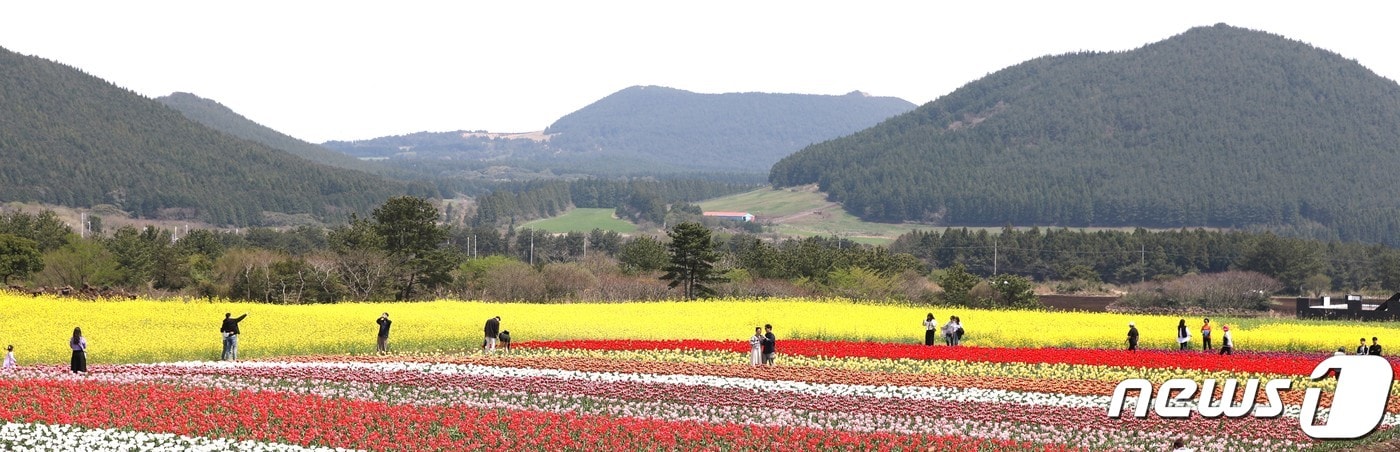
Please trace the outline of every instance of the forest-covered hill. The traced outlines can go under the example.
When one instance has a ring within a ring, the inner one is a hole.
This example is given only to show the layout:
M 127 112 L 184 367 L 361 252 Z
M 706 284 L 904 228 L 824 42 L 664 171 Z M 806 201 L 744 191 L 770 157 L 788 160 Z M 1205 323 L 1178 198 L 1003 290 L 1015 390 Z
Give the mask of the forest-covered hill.
M 1400 239 L 1400 185 L 1389 182 L 1400 170 L 1400 86 L 1340 55 L 1280 36 L 1223 25 L 1197 28 L 1135 50 L 1109 53 L 1088 52 L 1038 58 L 988 75 L 917 109 L 850 136 L 813 145 L 775 164 L 769 178 L 777 187 L 814 183 L 857 216 L 878 221 L 918 221 L 941 225 L 1182 226 L 1261 227 L 1327 239 L 1395 242 Z
M 764 172 L 776 161 L 808 145 L 852 133 L 914 108 L 914 104 L 897 98 L 868 96 L 858 92 L 840 96 L 760 93 L 703 94 L 656 86 L 634 86 L 615 93 L 561 118 L 546 129 L 552 146 L 575 154 L 609 156 L 647 162 L 657 165 L 678 165 L 694 171 Z
M 65 65 L 0 49 L 0 154 L 5 158 L 0 168 L 0 201 L 27 201 L 79 207 L 109 204 L 144 218 L 199 219 L 216 224 L 246 225 L 262 223 L 264 212 L 334 216 L 350 211 L 367 212 L 391 196 L 404 192 L 403 184 L 360 172 L 318 165 L 279 150 L 212 130 L 190 120 L 166 106 Z
M 239 114 L 218 102 L 189 93 L 176 92 L 169 95 L 156 98 L 155 100 L 178 111 L 187 118 L 212 129 L 227 133 L 236 137 L 260 143 L 274 149 L 284 150 L 297 156 L 320 164 L 366 172 L 376 172 L 386 169 L 372 162 L 364 161 L 287 135 L 257 123 Z
M 754 93 L 701 94 L 657 86 L 638 86 L 622 90 L 559 119 L 542 134 L 492 134 L 480 132 L 424 132 L 366 140 L 325 142 L 323 146 L 352 156 L 386 158 L 385 164 L 400 166 L 412 161 L 469 177 L 530 178 L 538 174 L 512 177 L 489 173 L 511 167 L 516 173 L 584 174 L 606 176 L 640 176 L 664 174 L 764 174 L 775 161 L 810 144 L 852 133 L 914 108 L 913 104 L 897 98 L 872 97 L 857 93 L 840 96 Z

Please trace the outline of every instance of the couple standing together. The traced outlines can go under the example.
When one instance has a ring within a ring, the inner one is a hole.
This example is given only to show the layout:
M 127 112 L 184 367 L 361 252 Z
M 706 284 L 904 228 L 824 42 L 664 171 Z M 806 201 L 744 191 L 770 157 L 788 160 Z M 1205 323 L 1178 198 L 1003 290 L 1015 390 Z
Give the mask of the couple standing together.
M 948 323 L 944 325 L 941 331 L 946 345 L 951 346 L 955 346 L 959 344 L 964 333 L 959 316 L 951 316 Z M 929 346 L 934 345 L 940 331 L 937 321 L 932 313 L 928 313 L 926 319 L 923 323 L 926 329 L 924 345 Z
M 774 364 L 776 339 L 773 333 L 771 324 L 765 324 L 763 328 L 755 327 L 755 331 L 749 342 L 751 347 L 750 362 L 752 366 L 765 365 L 770 366 Z

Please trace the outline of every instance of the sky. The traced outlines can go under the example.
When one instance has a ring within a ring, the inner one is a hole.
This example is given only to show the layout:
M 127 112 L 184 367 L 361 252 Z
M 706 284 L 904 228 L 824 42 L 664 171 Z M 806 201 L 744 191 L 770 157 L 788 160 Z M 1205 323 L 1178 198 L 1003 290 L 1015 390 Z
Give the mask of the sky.
M 1400 80 L 1400 27 L 1394 24 L 1400 5 L 1389 2 L 1187 1 L 727 1 L 301 1 L 134 1 L 19 1 L 0 4 L 0 48 L 63 63 L 150 98 L 183 91 L 214 100 L 259 123 L 307 141 L 352 140 L 425 131 L 480 130 L 511 132 L 541 131 L 558 118 L 631 85 L 658 85 L 702 93 L 757 92 L 841 95 L 855 90 L 924 104 L 988 74 L 1035 57 L 1081 51 L 1127 51 L 1198 27 L 1221 23 L 1268 32 L 1336 52 L 1391 80 Z

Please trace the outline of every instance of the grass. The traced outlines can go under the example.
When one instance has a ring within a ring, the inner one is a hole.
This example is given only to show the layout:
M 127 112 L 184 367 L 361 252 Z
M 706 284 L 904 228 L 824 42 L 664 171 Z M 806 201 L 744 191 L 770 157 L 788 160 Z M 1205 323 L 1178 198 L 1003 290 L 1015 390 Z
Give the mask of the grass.
M 877 244 L 888 244 L 898 236 L 918 228 L 918 225 L 877 223 L 864 221 L 843 210 L 840 205 L 829 201 L 813 185 L 782 189 L 765 188 L 700 202 L 700 207 L 706 211 L 746 211 L 759 217 L 759 221 L 775 223 L 777 233 L 787 236 L 803 237 L 820 236 L 840 236 L 860 243 Z
M 743 211 L 764 217 L 780 217 L 818 208 L 830 204 L 821 193 L 815 191 L 814 186 L 778 190 L 770 187 L 704 201 L 697 204 L 705 211 Z
M 946 227 L 906 223 L 902 224 L 880 223 L 865 221 L 845 211 L 839 204 L 828 201 L 815 185 L 775 189 L 770 187 L 704 201 L 697 204 L 705 211 L 741 211 L 751 213 L 758 217 L 757 221 L 773 224 L 775 231 L 780 235 L 794 237 L 837 236 L 861 243 L 880 245 L 887 245 L 899 236 L 914 230 L 941 231 Z M 983 230 L 993 234 L 1001 233 L 1003 226 L 950 226 L 954 229 Z M 1090 227 L 1068 229 L 1091 232 L 1111 230 L 1122 231 L 1133 231 L 1135 227 Z M 1016 230 L 1029 230 L 1033 226 L 1015 226 Z M 1043 229 L 1059 229 L 1055 226 L 1039 226 Z
M 597 229 L 622 233 L 631 233 L 637 231 L 637 225 L 614 217 L 614 209 L 608 208 L 575 208 L 561 216 L 527 222 L 521 227 L 546 231 L 552 233 L 587 232 Z

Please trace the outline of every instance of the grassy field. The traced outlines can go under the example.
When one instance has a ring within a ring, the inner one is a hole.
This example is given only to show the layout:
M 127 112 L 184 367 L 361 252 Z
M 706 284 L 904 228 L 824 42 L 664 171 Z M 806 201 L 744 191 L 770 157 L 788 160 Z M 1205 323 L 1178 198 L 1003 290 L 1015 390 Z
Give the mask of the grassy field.
M 779 234 L 799 237 L 822 236 L 839 236 L 863 243 L 878 244 L 887 244 L 900 235 L 916 229 L 916 225 L 875 223 L 863 221 L 843 210 L 839 204 L 827 201 L 822 193 L 816 191 L 815 185 L 782 189 L 765 188 L 743 193 L 704 201 L 698 204 L 706 211 L 744 211 L 754 214 L 760 221 L 774 223 Z
M 890 243 L 898 236 L 914 230 L 944 230 L 942 226 L 878 223 L 865 221 L 847 212 L 837 203 L 827 201 L 824 194 L 818 191 L 815 185 L 780 189 L 764 188 L 734 195 L 703 201 L 697 204 L 705 211 L 740 211 L 752 213 L 762 222 L 773 224 L 778 234 L 799 237 L 824 236 L 838 236 L 862 243 L 882 245 Z M 1069 228 L 1078 231 L 1092 231 L 1112 230 L 1133 231 L 1134 227 L 1118 227 L 1114 228 L 1090 227 L 1086 228 Z M 985 230 L 991 233 L 1000 233 L 1004 227 L 969 227 L 957 226 L 956 229 Z M 1030 230 L 1031 226 L 1017 226 L 1018 230 Z M 1042 228 L 1058 228 L 1054 226 L 1042 226 Z
M 831 203 L 825 200 L 823 195 L 815 190 L 814 186 L 779 190 L 769 187 L 700 202 L 699 206 L 706 211 L 745 211 L 761 217 L 770 218 L 787 216 L 820 208 Z
M 541 230 L 553 233 L 580 232 L 587 232 L 597 229 L 622 233 L 631 233 L 637 230 L 637 225 L 614 217 L 614 208 L 576 208 L 560 216 L 528 222 L 521 227 Z

